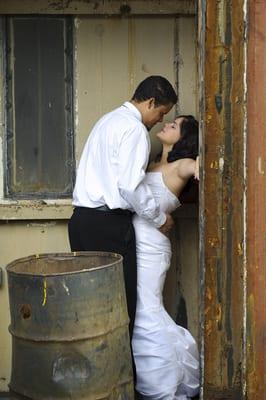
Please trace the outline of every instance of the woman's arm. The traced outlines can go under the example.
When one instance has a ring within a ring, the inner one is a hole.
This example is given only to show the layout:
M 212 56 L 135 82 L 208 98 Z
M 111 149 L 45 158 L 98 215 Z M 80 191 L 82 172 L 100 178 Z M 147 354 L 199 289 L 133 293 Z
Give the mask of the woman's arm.
M 199 156 L 197 156 L 195 163 L 194 178 L 198 180 L 199 180 Z

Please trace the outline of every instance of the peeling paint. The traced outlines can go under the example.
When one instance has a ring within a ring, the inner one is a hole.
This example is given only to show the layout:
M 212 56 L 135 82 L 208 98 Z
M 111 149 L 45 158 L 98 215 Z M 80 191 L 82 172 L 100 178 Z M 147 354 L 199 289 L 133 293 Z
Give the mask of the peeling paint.
M 44 279 L 43 284 L 43 299 L 42 306 L 45 306 L 47 301 L 47 283 L 46 279 Z
M 79 18 L 77 17 L 75 18 L 74 19 L 74 26 L 77 31 L 79 29 L 82 22 L 83 21 Z
M 69 297 L 70 294 L 69 289 L 66 284 L 65 281 L 62 281 L 62 285 L 66 292 Z
M 210 163 L 210 167 L 211 169 L 215 169 L 218 170 L 218 163 L 215 159 L 215 161 L 213 161 Z
M 30 228 L 48 228 L 56 226 L 57 222 L 55 221 L 51 221 L 43 223 L 35 222 L 27 224 L 27 227 Z
M 243 244 L 242 243 L 238 243 L 237 248 L 237 252 L 239 256 L 243 256 L 244 252 L 243 251 Z
M 0 221 L 17 220 L 40 220 L 44 219 L 48 220 L 55 219 L 53 220 L 62 219 L 69 219 L 72 213 L 73 207 L 71 203 L 71 200 L 62 202 L 60 201 L 45 202 L 43 201 L 26 201 L 22 200 L 17 201 L 7 200 L 0 200 Z
M 219 159 L 219 169 L 221 173 L 223 173 L 224 167 L 224 159 L 225 158 L 221 157 Z
M 209 299 L 207 300 L 211 300 L 213 298 L 212 291 L 210 287 L 206 287 L 206 297 Z
M 263 162 L 262 157 L 258 157 L 257 163 L 258 167 L 258 170 L 259 174 L 264 175 L 265 172 L 262 165 L 263 165 Z
M 224 1 L 218 1 L 217 4 L 217 10 L 218 8 L 217 15 L 217 26 L 219 38 L 221 43 L 224 44 L 225 44 L 225 27 L 224 29 L 225 23 L 225 18 L 226 13 L 225 8 L 226 6 Z

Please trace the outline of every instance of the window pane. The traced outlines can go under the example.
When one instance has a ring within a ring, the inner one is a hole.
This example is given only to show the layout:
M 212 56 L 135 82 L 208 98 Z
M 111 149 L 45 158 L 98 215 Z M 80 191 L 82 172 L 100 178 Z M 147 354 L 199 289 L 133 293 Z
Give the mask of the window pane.
M 11 18 L 9 22 L 8 47 L 8 67 L 9 77 L 7 86 L 9 103 L 7 156 L 8 166 L 7 194 L 24 198 L 32 195 L 46 197 L 59 197 L 66 196 L 71 194 L 73 179 L 73 146 L 72 123 L 72 94 L 71 85 L 72 81 L 70 47 L 71 40 L 67 38 L 72 34 L 64 18 Z

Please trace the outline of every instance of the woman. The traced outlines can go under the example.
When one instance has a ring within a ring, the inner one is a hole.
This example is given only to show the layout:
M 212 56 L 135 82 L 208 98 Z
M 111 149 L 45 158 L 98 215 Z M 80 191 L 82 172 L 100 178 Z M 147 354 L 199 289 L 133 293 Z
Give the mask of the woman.
M 169 239 L 151 224 L 135 214 L 133 221 L 136 234 L 138 275 L 136 316 L 132 344 L 137 374 L 136 390 L 146 399 L 157 400 L 186 400 L 196 395 L 199 390 L 199 369 L 197 345 L 189 332 L 185 329 L 175 324 L 164 308 L 162 294 L 166 273 L 170 265 L 171 253 L 171 245 Z M 163 146 L 162 151 L 156 162 L 151 164 L 145 178 L 163 211 L 170 213 L 180 205 L 178 197 L 191 176 L 198 178 L 198 122 L 191 116 L 180 116 L 172 123 L 168 123 L 157 135 Z

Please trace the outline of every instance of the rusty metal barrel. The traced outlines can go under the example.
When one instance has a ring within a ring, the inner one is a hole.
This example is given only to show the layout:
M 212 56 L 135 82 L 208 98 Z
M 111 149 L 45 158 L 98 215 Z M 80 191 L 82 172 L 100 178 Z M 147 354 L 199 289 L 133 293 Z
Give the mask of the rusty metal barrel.
M 96 400 L 104 399 L 115 400 L 134 400 L 131 358 L 128 329 L 128 320 L 122 266 L 122 258 L 119 254 L 100 252 L 81 252 L 76 253 L 42 254 L 19 259 L 12 262 L 7 267 L 11 321 L 9 329 L 12 336 L 12 365 L 10 387 L 12 391 L 35 400 L 55 400 L 59 399 Z

